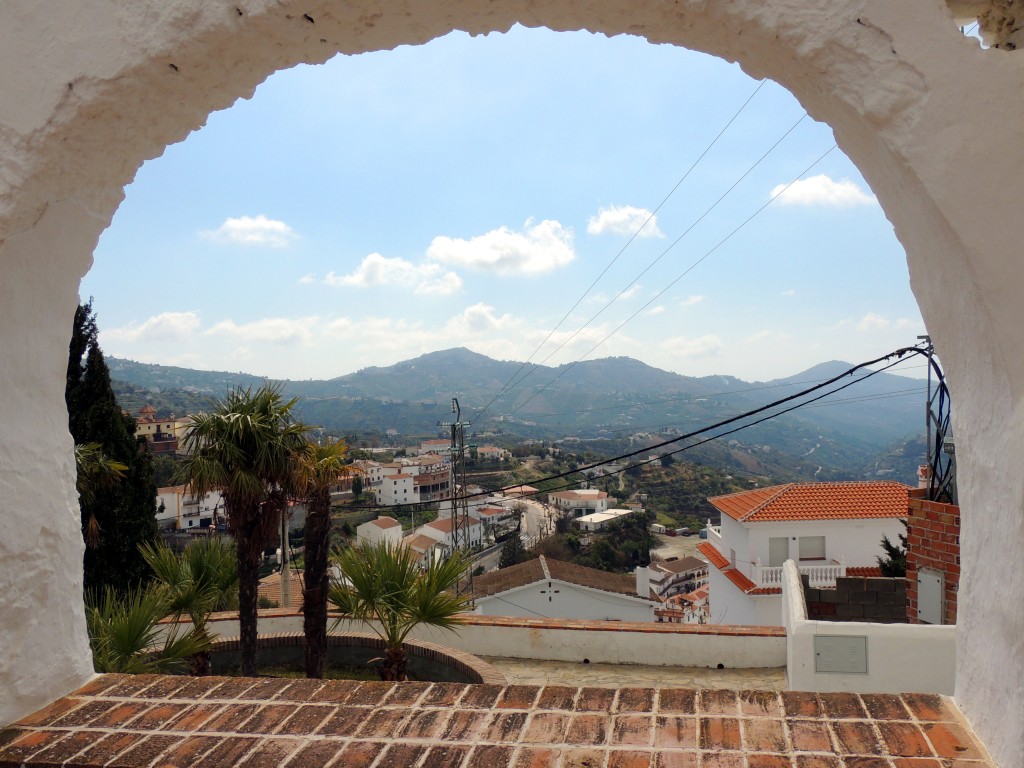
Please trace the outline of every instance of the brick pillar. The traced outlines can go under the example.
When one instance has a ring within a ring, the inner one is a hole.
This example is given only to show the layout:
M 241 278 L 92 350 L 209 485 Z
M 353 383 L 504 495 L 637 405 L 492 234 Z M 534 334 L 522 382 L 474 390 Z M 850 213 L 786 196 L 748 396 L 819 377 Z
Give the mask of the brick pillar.
M 928 568 L 941 572 L 944 576 L 944 593 L 943 624 L 956 624 L 958 586 L 960 574 L 960 552 L 959 548 L 960 514 L 958 506 L 929 501 L 925 498 L 926 490 L 915 490 L 910 493 L 908 514 L 907 579 L 907 619 L 909 623 L 918 623 L 918 569 Z

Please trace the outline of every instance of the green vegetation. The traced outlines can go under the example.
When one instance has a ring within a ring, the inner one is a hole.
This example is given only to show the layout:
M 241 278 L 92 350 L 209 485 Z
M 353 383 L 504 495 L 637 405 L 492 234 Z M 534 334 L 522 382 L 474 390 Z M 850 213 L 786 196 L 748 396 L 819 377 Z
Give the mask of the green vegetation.
M 526 561 L 536 556 L 527 550 L 524 546 L 517 532 L 505 541 L 500 552 L 498 567 L 500 569 L 509 567 Z
M 882 538 L 881 545 L 885 553 L 885 557 L 877 557 L 876 559 L 883 576 L 888 577 L 905 577 L 907 569 L 907 534 L 898 533 L 899 545 L 893 544 L 885 534 Z M 902 521 L 906 527 L 906 520 Z
M 142 584 L 149 575 L 149 569 L 139 551 L 139 545 L 156 540 L 156 485 L 153 478 L 152 456 L 135 435 L 135 419 L 124 414 L 116 401 L 105 359 L 97 341 L 98 329 L 91 301 L 76 310 L 69 352 L 65 394 L 68 410 L 70 432 L 78 449 L 78 461 L 84 472 L 79 478 L 82 534 L 87 544 L 84 561 L 85 588 L 98 594 L 104 593 L 107 586 L 124 593 Z
M 344 578 L 332 582 L 328 599 L 338 610 L 354 619 L 369 622 L 369 626 L 386 644 L 384 659 L 380 668 L 381 679 L 388 681 L 402 681 L 407 679 L 407 658 L 403 644 L 409 633 L 420 624 L 452 630 L 460 623 L 458 615 L 469 607 L 469 597 L 456 595 L 454 590 L 470 568 L 471 560 L 461 553 L 456 553 L 443 560 L 434 560 L 426 570 L 421 570 L 415 555 L 408 548 L 391 546 L 385 543 L 359 548 L 350 548 L 336 554 L 334 560 Z
M 287 499 L 287 492 L 294 469 L 294 456 L 303 448 L 309 428 L 294 419 L 295 400 L 284 400 L 279 385 L 266 385 L 255 389 L 239 389 L 230 392 L 207 413 L 195 416 L 184 441 L 189 455 L 185 463 L 185 476 L 196 494 L 201 496 L 212 490 L 220 490 L 235 541 L 239 576 L 239 621 L 242 671 L 256 675 L 257 627 L 258 609 L 257 592 L 264 549 L 273 538 Z

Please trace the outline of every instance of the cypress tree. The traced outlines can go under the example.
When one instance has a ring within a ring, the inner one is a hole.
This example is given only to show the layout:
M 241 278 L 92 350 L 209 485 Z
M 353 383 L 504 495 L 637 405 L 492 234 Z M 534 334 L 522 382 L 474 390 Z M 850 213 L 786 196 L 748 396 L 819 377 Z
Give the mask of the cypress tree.
M 106 457 L 127 466 L 121 481 L 94 489 L 93 498 L 81 502 L 82 532 L 87 543 L 84 564 L 86 590 L 100 589 L 108 585 L 120 591 L 139 584 L 150 575 L 149 568 L 139 550 L 139 544 L 156 541 L 156 485 L 154 480 L 152 458 L 143 439 L 135 437 L 136 421 L 119 408 L 111 385 L 109 371 L 97 339 L 97 326 L 91 300 L 76 311 L 67 369 L 66 398 L 69 414 L 69 428 L 76 444 L 98 443 Z

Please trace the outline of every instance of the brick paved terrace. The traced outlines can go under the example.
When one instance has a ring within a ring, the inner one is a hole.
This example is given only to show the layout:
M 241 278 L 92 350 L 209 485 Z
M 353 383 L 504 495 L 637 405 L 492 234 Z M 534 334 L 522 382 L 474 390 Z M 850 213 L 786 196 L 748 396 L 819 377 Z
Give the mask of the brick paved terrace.
M 633 688 L 354 682 L 248 678 L 104 675 L 0 733 L 0 766 L 84 766 L 226 768 L 310 768 L 332 766 L 351 768 L 547 768 L 988 768 L 992 767 L 951 701 L 941 696 Z

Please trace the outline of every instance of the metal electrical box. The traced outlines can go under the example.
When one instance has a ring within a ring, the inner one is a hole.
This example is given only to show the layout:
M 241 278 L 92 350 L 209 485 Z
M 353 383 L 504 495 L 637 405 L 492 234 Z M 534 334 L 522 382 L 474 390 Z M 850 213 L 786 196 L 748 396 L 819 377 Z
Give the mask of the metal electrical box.
M 920 622 L 929 624 L 938 625 L 943 623 L 944 585 L 944 573 L 933 569 L 923 568 L 918 571 L 917 580 L 918 591 L 917 602 L 918 606 L 917 617 Z
M 828 673 L 868 674 L 867 658 L 867 636 L 814 635 L 815 663 L 815 672 Z

